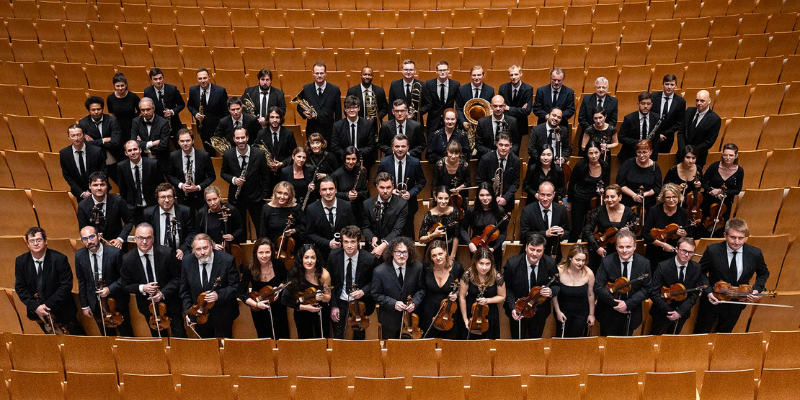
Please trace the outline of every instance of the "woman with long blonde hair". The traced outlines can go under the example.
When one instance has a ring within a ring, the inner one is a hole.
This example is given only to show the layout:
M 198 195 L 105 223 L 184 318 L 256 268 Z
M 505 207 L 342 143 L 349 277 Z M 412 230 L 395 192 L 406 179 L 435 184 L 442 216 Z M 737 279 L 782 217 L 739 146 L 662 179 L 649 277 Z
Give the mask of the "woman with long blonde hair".
M 553 298 L 554 316 L 556 320 L 556 337 L 582 337 L 594 324 L 594 274 L 588 266 L 589 253 L 587 247 L 582 244 L 576 244 L 571 249 L 564 260 L 558 265 L 559 273 L 558 284 L 560 288 L 558 295 Z

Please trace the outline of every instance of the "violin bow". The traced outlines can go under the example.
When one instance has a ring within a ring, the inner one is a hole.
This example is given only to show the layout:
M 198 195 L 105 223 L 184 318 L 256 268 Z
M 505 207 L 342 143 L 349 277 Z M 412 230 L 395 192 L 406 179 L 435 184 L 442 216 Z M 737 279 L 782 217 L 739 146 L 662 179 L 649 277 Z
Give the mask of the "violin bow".
M 105 318 L 104 320 L 105 314 L 105 310 L 104 312 L 103 306 L 102 299 L 99 293 L 97 293 L 97 296 L 99 307 L 101 314 L 101 319 L 103 330 L 103 336 L 108 336 L 105 324 Z M 102 280 L 98 281 L 102 283 Z
M 765 306 L 785 308 L 793 308 L 794 306 L 793 305 L 775 304 L 766 303 L 750 302 L 728 301 L 719 300 L 718 303 L 727 304 L 734 304 L 748 306 Z
M 158 310 L 156 306 L 156 304 L 152 295 L 151 294 L 150 298 L 153 308 L 153 317 L 156 323 L 156 329 L 158 333 L 158 336 L 161 340 L 162 336 L 161 337 L 160 321 L 158 315 Z

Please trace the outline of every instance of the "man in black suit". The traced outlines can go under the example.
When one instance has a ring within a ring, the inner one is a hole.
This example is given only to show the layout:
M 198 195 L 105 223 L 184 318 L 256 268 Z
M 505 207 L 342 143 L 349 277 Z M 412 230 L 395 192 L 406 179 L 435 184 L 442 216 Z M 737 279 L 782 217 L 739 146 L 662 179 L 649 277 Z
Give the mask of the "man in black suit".
M 404 100 L 405 104 L 411 106 L 414 96 L 415 89 L 419 91 L 417 98 L 417 102 L 414 106 L 416 107 L 416 112 L 412 114 L 410 109 L 407 118 L 421 123 L 422 119 L 422 91 L 424 82 L 415 78 L 416 72 L 416 66 L 414 61 L 410 59 L 405 59 L 402 63 L 402 71 L 403 78 L 395 81 L 391 82 L 388 97 L 388 104 L 395 104 L 395 100 Z M 390 114 L 389 120 L 395 119 L 396 115 Z
M 143 98 L 139 104 L 141 115 L 133 119 L 130 140 L 136 140 L 143 152 L 151 158 L 157 159 L 159 167 L 165 172 L 168 171 L 169 153 L 169 142 L 171 133 L 169 125 L 169 121 L 165 118 L 155 114 L 154 102 L 148 98 Z
M 169 327 L 172 337 L 186 337 L 179 296 L 181 265 L 172 249 L 154 244 L 154 229 L 149 223 L 141 223 L 136 227 L 135 238 L 137 249 L 124 254 L 118 284 L 128 292 L 136 295 L 136 301 L 139 312 L 149 320 L 151 313 L 150 308 L 151 304 L 155 304 L 157 309 L 159 303 L 163 302 L 166 307 L 166 314 L 170 319 Z M 162 332 L 150 328 L 152 337 L 161 337 Z
M 424 296 L 424 290 L 419 288 L 419 279 L 421 275 L 422 265 L 416 261 L 416 254 L 413 241 L 406 237 L 399 237 L 392 240 L 383 256 L 384 262 L 375 268 L 371 286 L 372 298 L 380 305 L 378 319 L 381 326 L 381 339 L 399 339 L 402 326 L 402 318 L 405 313 L 412 313 L 421 302 Z M 408 296 L 412 296 L 412 301 L 406 304 Z
M 421 124 L 408 116 L 408 104 L 402 99 L 393 100 L 392 107 L 393 118 L 388 121 L 381 126 L 379 145 L 378 145 L 383 155 L 388 155 L 393 152 L 391 147 L 392 139 L 399 134 L 403 134 L 409 138 L 409 154 L 415 158 L 420 159 L 427 146 L 427 140 Z
M 711 103 L 709 91 L 701 90 L 696 94 L 696 107 L 691 107 L 687 109 L 683 123 L 678 133 L 678 144 L 679 154 L 688 145 L 692 145 L 695 149 L 696 163 L 699 171 L 706 163 L 707 155 L 709 150 L 715 143 L 721 127 L 721 119 L 717 113 L 710 109 Z
M 571 147 L 569 139 L 569 132 L 560 124 L 563 114 L 561 109 L 556 107 L 550 110 L 545 122 L 537 125 L 531 129 L 528 147 L 529 163 L 539 163 L 539 156 L 545 145 L 549 145 L 553 152 L 553 162 L 557 165 L 562 165 L 567 162 L 571 153 Z
M 524 253 L 510 257 L 504 266 L 503 275 L 506 286 L 506 296 L 504 304 L 505 312 L 509 318 L 511 335 L 513 339 L 520 339 L 520 331 L 523 339 L 541 338 L 547 319 L 551 313 L 551 304 L 550 299 L 559 293 L 559 285 L 546 286 L 552 277 L 558 274 L 558 270 L 555 260 L 545 254 L 545 238 L 536 232 L 527 236 L 523 236 L 525 244 Z M 528 296 L 532 287 L 541 287 L 540 294 L 545 298 L 545 302 L 538 305 L 535 315 L 531 318 L 525 318 L 515 310 L 515 302 L 519 299 Z
M 408 138 L 404 135 L 396 135 L 392 142 L 393 150 L 393 154 L 382 158 L 378 167 L 377 172 L 386 172 L 395 180 L 395 189 L 393 194 L 408 202 L 408 213 L 410 217 L 406 219 L 402 235 L 411 238 L 415 238 L 413 214 L 414 216 L 418 209 L 417 195 L 424 189 L 426 183 L 426 179 L 419 160 L 412 156 L 408 155 Z
M 297 146 L 296 140 L 291 129 L 283 126 L 285 121 L 284 116 L 286 114 L 277 107 L 274 106 L 269 108 L 267 117 L 268 121 L 268 126 L 260 131 L 257 138 L 254 143 L 258 146 L 265 146 L 270 153 L 272 161 L 267 164 L 270 170 L 270 182 L 280 182 L 279 175 L 280 169 L 289 165 L 292 163 L 292 152 Z M 272 197 L 272 187 L 269 187 L 266 196 L 268 198 Z
M 670 153 L 674 141 L 676 132 L 682 128 L 686 110 L 686 103 L 684 98 L 674 92 L 677 86 L 677 77 L 672 74 L 668 74 L 663 77 L 662 83 L 663 91 L 653 92 L 652 94 L 653 110 L 658 113 L 662 121 L 656 134 L 660 136 L 660 147 L 657 149 L 659 153 Z
M 68 135 L 73 144 L 59 151 L 60 164 L 62 172 L 62 176 L 69 186 L 72 194 L 79 202 L 89 197 L 91 193 L 89 190 L 89 177 L 93 172 L 100 171 L 105 171 L 105 157 L 101 148 L 96 146 L 85 146 L 85 134 L 83 129 L 80 125 L 75 124 L 68 126 Z
M 213 249 L 213 242 L 207 234 L 198 234 L 194 239 L 192 245 L 192 253 L 186 256 L 182 261 L 180 281 L 180 297 L 187 324 L 193 328 L 200 338 L 213 338 L 217 337 L 232 338 L 233 334 L 232 324 L 239 315 L 237 292 L 239 280 L 239 274 L 233 256 L 221 251 Z M 197 303 L 198 299 L 205 292 L 204 300 L 214 308 L 207 311 L 207 322 L 203 323 L 198 322 L 197 315 L 190 315 L 190 308 Z
M 532 110 L 533 98 L 533 88 L 528 84 L 521 81 L 523 75 L 520 67 L 515 64 L 508 68 L 510 82 L 501 85 L 498 90 L 498 94 L 504 98 L 505 102 L 505 114 L 514 118 L 517 122 L 517 137 L 520 139 L 529 133 L 528 118 Z
M 636 244 L 634 234 L 628 230 L 622 230 L 617 233 L 616 246 L 617 252 L 607 255 L 602 261 L 597 273 L 594 283 L 594 290 L 597 301 L 595 311 L 596 319 L 600 324 L 601 336 L 631 336 L 642 322 L 642 302 L 646 300 L 650 293 L 652 279 L 649 275 L 651 271 L 649 260 L 638 254 L 634 254 Z M 632 282 L 630 292 L 617 295 L 612 295 L 606 287 L 606 283 L 612 283 L 623 276 Z
M 521 138 L 518 133 L 517 120 L 513 117 L 505 115 L 505 101 L 502 96 L 498 95 L 491 98 L 492 114 L 478 120 L 477 128 L 475 133 L 477 154 L 479 160 L 483 155 L 495 150 L 496 137 L 501 133 L 506 131 L 512 139 L 512 152 L 518 156 Z
M 332 177 L 326 176 L 319 182 L 319 191 L 321 198 L 308 206 L 304 220 L 309 241 L 313 243 L 326 259 L 332 249 L 341 248 L 341 239 L 336 239 L 334 235 L 346 226 L 357 224 L 350 202 L 336 197 L 337 189 Z
M 374 105 L 377 115 L 377 121 L 382 121 L 389 112 L 389 107 L 386 96 L 385 90 L 381 87 L 373 84 L 373 68 L 366 66 L 361 69 L 361 83 L 348 89 L 346 96 L 354 96 L 365 106 L 360 109 L 358 115 L 363 118 L 367 118 L 371 123 L 375 125 L 377 131 L 377 124 L 375 120 L 370 120 L 367 114 L 367 109 L 370 104 L 367 100 L 367 93 L 371 93 L 374 98 Z
M 362 228 L 367 246 L 377 258 L 381 256 L 389 242 L 400 236 L 409 215 L 407 201 L 394 194 L 395 189 L 393 176 L 386 172 L 376 173 L 374 180 L 378 195 L 364 201 L 362 213 Z
M 331 274 L 331 284 L 335 287 L 330 301 L 331 307 L 331 317 L 333 328 L 334 338 L 344 339 L 346 335 L 347 322 L 349 315 L 349 305 L 351 301 L 360 300 L 365 306 L 365 315 L 371 315 L 375 308 L 375 302 L 371 296 L 371 291 L 373 276 L 373 270 L 377 261 L 371 253 L 359 250 L 359 243 L 363 238 L 361 231 L 357 226 L 347 225 L 340 231 L 341 243 L 339 248 L 333 249 L 327 259 L 327 266 Z M 364 340 L 366 331 L 353 331 L 353 338 L 355 340 Z
M 557 107 L 563 111 L 562 119 L 560 123 L 562 127 L 569 128 L 569 121 L 575 113 L 574 92 L 571 88 L 562 85 L 565 77 L 564 71 L 560 68 L 554 68 L 550 74 L 550 84 L 545 86 L 539 87 L 536 92 L 532 112 L 538 117 L 537 124 L 545 122 L 546 117 L 552 109 Z
M 254 106 L 254 111 L 259 123 L 263 127 L 267 127 L 269 111 L 272 107 L 277 107 L 285 115 L 287 106 L 285 100 L 284 92 L 279 89 L 272 86 L 272 72 L 268 69 L 261 69 L 257 75 L 259 81 L 258 85 L 246 88 L 242 96 L 242 101 L 250 100 Z
M 248 133 L 243 127 L 234 131 L 234 138 L 235 146 L 224 153 L 222 162 L 221 175 L 224 180 L 230 183 L 228 195 L 228 202 L 232 203 L 239 211 L 244 222 L 247 218 L 246 214 L 248 211 L 255 227 L 260 226 L 260 219 L 263 206 L 267 197 L 267 191 L 270 186 L 270 170 L 266 162 L 265 153 L 255 147 L 248 145 Z
M 485 73 L 481 66 L 477 65 L 470 69 L 471 82 L 460 86 L 458 92 L 455 103 L 456 109 L 458 116 L 458 121 L 465 131 L 469 128 L 470 124 L 464 113 L 464 105 L 470 100 L 476 98 L 480 98 L 490 102 L 495 95 L 494 88 L 484 83 Z
M 648 92 L 641 92 L 638 97 L 638 111 L 629 114 L 624 117 L 622 125 L 618 134 L 618 139 L 621 144 L 621 148 L 618 154 L 618 157 L 621 163 L 636 156 L 635 146 L 639 141 L 647 138 L 649 134 L 656 126 L 659 120 L 658 114 L 651 112 L 652 105 L 652 95 Z M 656 134 L 650 139 L 653 149 L 659 149 L 660 136 Z M 650 158 L 655 162 L 658 157 L 658 151 L 653 151 Z
M 731 286 L 748 285 L 755 273 L 756 277 L 755 282 L 752 286 L 753 292 L 746 297 L 746 301 L 753 302 L 759 299 L 758 294 L 765 290 L 765 286 L 770 274 L 760 249 L 746 243 L 750 233 L 745 220 L 734 218 L 728 221 L 725 226 L 725 242 L 712 244 L 707 247 L 700 261 L 703 272 L 707 272 L 709 287 L 704 289 L 697 318 L 694 329 L 695 334 L 716 332 L 721 333 L 731 333 L 736 325 L 741 312 L 745 309 L 745 305 L 727 304 L 720 304 L 714 293 L 714 285 L 719 282 L 729 283 Z
M 595 109 L 601 108 L 605 109 L 606 123 L 615 127 L 618 120 L 618 100 L 614 97 L 608 94 L 609 83 L 606 77 L 599 77 L 594 81 L 595 92 L 590 95 L 584 96 L 579 110 L 578 121 L 581 129 L 581 133 L 586 131 L 594 123 L 593 118 L 593 113 Z M 582 140 L 582 135 L 577 136 Z
M 172 249 L 178 260 L 182 259 L 185 254 L 191 251 L 192 240 L 196 233 L 194 213 L 186 206 L 176 203 L 174 187 L 168 183 L 161 183 L 156 189 L 158 205 L 151 206 L 144 210 L 143 220 L 153 228 L 156 244 Z
M 163 175 L 159 169 L 155 160 L 141 157 L 141 149 L 136 141 L 131 140 L 125 143 L 125 153 L 127 157 L 116 165 L 119 178 L 119 189 L 120 195 L 126 202 L 131 213 L 133 223 L 138 225 L 142 220 L 143 212 L 146 207 L 156 204 L 155 188 L 164 181 Z
M 122 252 L 113 246 L 101 244 L 95 227 L 87 226 L 80 231 L 81 239 L 85 247 L 75 251 L 75 272 L 78 280 L 80 301 L 83 314 L 89 317 L 94 317 L 100 331 L 105 336 L 113 335 L 126 336 L 133 336 L 129 310 L 129 295 L 119 283 L 120 271 L 122 263 Z M 123 317 L 122 324 L 115 328 L 104 327 L 103 312 L 109 312 L 106 308 L 101 309 L 99 298 L 110 298 L 116 301 L 116 309 Z M 99 284 L 101 280 L 103 284 L 102 290 Z
M 689 237 L 684 237 L 679 239 L 676 245 L 676 256 L 672 258 L 659 263 L 654 273 L 650 297 L 652 304 L 650 311 L 652 319 L 651 335 L 670 334 L 680 334 L 684 324 L 691 314 L 692 309 L 698 298 L 698 291 L 688 292 L 685 300 L 668 302 L 662 297 L 661 292 L 662 287 L 668 288 L 677 283 L 681 284 L 687 289 L 694 289 L 708 284 L 707 276 L 702 273 L 700 264 L 692 260 L 696 246 L 693 239 Z
M 165 84 L 163 72 L 159 68 L 155 67 L 149 71 L 149 75 L 152 85 L 144 88 L 144 96 L 154 100 L 155 106 L 155 113 L 168 119 L 171 133 L 170 136 L 174 146 L 178 148 L 177 139 L 177 134 L 182 125 L 179 114 L 185 107 L 185 103 L 181 94 L 175 85 Z
M 38 227 L 32 227 L 24 234 L 30 251 L 18 256 L 15 261 L 15 284 L 14 288 L 20 301 L 25 305 L 28 319 L 39 322 L 45 331 L 44 324 L 65 326 L 68 332 L 73 335 L 84 335 L 84 330 L 77 318 L 77 308 L 72 297 L 73 279 L 73 274 L 66 256 L 59 252 L 47 248 L 47 237 L 45 231 Z
M 562 256 L 560 242 L 569 238 L 569 223 L 565 206 L 556 202 L 553 202 L 555 189 L 551 182 L 545 181 L 540 184 L 536 196 L 537 201 L 526 206 L 522 211 L 520 222 L 520 234 L 522 238 L 526 238 L 532 234 L 536 234 L 540 235 L 546 239 L 545 250 L 546 254 L 552 257 L 556 260 L 561 260 Z
M 133 227 L 130 211 L 126 203 L 119 195 L 108 193 L 108 179 L 103 172 L 98 171 L 90 174 L 90 181 L 91 201 L 84 201 L 78 204 L 77 217 L 80 229 L 91 225 L 114 247 L 121 250 Z
M 487 182 L 492 185 L 496 173 L 501 169 L 501 178 L 500 193 L 494 193 L 498 204 L 507 212 L 511 212 L 515 206 L 514 202 L 515 194 L 520 186 L 520 177 L 521 165 L 518 157 L 511 152 L 511 139 L 508 134 L 502 133 L 497 137 L 496 150 L 485 154 L 479 161 L 476 179 L 478 185 Z
M 196 74 L 198 85 L 192 86 L 189 90 L 189 95 L 187 106 L 191 114 L 195 118 L 199 133 L 206 151 L 210 154 L 216 154 L 216 152 L 210 144 L 210 139 L 216 130 L 220 120 L 228 114 L 227 109 L 227 105 L 228 95 L 226 89 L 220 86 L 211 84 L 208 70 L 204 68 L 199 68 Z M 200 112 L 201 106 L 203 113 Z
M 243 128 L 247 130 L 250 140 L 249 144 L 252 145 L 262 127 L 255 116 L 243 112 L 243 104 L 241 98 L 234 96 L 227 99 L 227 109 L 229 114 L 220 120 L 214 133 L 215 136 L 224 138 L 232 143 L 234 129 Z
M 178 138 L 180 149 L 173 151 L 170 155 L 170 166 L 168 176 L 169 181 L 173 186 L 178 188 L 178 199 L 180 203 L 189 207 L 192 211 L 196 212 L 205 205 L 203 191 L 216 180 L 216 175 L 211 158 L 207 152 L 194 148 L 194 136 L 189 129 L 183 128 L 179 131 Z
M 423 87 L 422 114 L 428 114 L 426 124 L 427 132 L 429 136 L 434 132 L 444 127 L 444 110 L 455 107 L 455 100 L 457 96 L 460 83 L 457 81 L 449 79 L 450 71 L 449 64 L 444 60 L 436 62 L 436 72 L 437 78 L 426 81 Z
M 304 85 L 302 90 L 298 97 L 307 101 L 316 113 L 315 116 L 309 111 L 304 110 L 298 103 L 297 112 L 302 118 L 307 120 L 306 137 L 309 137 L 313 133 L 320 133 L 327 142 L 331 142 L 332 132 L 334 123 L 342 118 L 341 92 L 339 87 L 326 81 L 327 72 L 327 68 L 325 64 L 321 62 L 316 62 L 313 66 L 314 83 Z
M 92 146 L 97 146 L 103 150 L 106 158 L 106 168 L 112 178 L 117 182 L 116 167 L 116 162 L 124 158 L 122 150 L 123 138 L 117 119 L 113 116 L 104 113 L 104 101 L 101 97 L 95 96 L 90 96 L 85 103 L 85 107 L 90 114 L 80 120 L 78 124 L 82 127 L 85 134 L 85 143 Z
M 349 146 L 353 146 L 360 150 L 364 160 L 365 166 L 369 169 L 377 157 L 376 140 L 376 128 L 375 124 L 364 118 L 359 116 L 361 100 L 354 95 L 348 94 L 344 102 L 344 110 L 347 117 L 334 123 L 330 151 L 335 153 L 337 160 L 343 160 L 344 149 Z

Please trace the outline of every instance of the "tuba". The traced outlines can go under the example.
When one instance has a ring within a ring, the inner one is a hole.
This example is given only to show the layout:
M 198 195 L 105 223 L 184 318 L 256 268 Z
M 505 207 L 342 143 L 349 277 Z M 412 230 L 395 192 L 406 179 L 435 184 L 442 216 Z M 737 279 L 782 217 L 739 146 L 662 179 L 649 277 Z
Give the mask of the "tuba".
M 226 139 L 222 137 L 217 136 L 213 136 L 210 138 L 210 142 L 205 142 L 214 148 L 220 155 L 224 154 L 227 150 L 231 148 L 230 142 Z
M 297 105 L 305 112 L 309 112 L 312 119 L 317 118 L 318 115 L 317 112 L 311 104 L 305 99 L 301 98 L 302 91 L 289 102 Z
M 422 120 L 420 118 L 419 111 L 421 108 L 421 96 L 422 84 L 415 80 L 411 87 L 411 97 L 409 101 L 408 110 L 409 115 L 413 115 L 412 119 L 418 121 Z
M 259 115 L 256 112 L 255 104 L 254 103 L 249 94 L 250 93 L 245 93 L 245 95 L 241 98 L 244 112 L 251 115 L 255 115 L 258 119 Z
M 470 125 L 466 132 L 471 150 L 475 148 L 475 136 L 478 120 L 491 114 L 491 105 L 487 100 L 480 98 L 473 98 L 464 105 L 463 112 Z
M 378 114 L 378 109 L 377 100 L 373 91 L 370 90 L 365 92 L 364 96 L 365 102 L 365 116 L 367 120 L 375 121 L 377 127 L 375 131 L 380 132 L 381 125 Z M 378 142 L 380 135 L 376 135 L 376 142 Z

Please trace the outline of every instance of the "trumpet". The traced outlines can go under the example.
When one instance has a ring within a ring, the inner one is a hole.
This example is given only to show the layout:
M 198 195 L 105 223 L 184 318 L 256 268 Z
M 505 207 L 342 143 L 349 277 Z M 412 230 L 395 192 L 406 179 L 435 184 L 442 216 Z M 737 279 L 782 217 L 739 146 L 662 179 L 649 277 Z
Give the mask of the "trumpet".
M 205 142 L 216 150 L 220 155 L 225 153 L 225 151 L 230 150 L 231 146 L 230 142 L 226 139 L 222 137 L 216 136 L 212 136 L 209 141 Z
M 204 108 L 203 104 L 200 104 L 199 106 L 199 110 L 198 112 L 199 114 L 204 116 Z M 198 120 L 197 123 L 197 127 L 198 129 L 202 129 L 203 120 Z
M 244 112 L 248 114 L 255 115 L 258 119 L 259 115 L 257 113 L 256 115 L 255 105 L 249 94 L 250 93 L 245 93 L 245 95 L 241 98 Z
M 301 98 L 302 91 L 289 102 L 297 105 L 305 112 L 309 112 L 311 116 L 310 117 L 312 120 L 318 117 L 317 111 L 314 108 L 307 100 Z
M 478 120 L 491 114 L 491 105 L 487 100 L 480 98 L 473 98 L 464 105 L 463 111 L 465 116 L 469 123 L 469 126 L 466 133 L 469 141 L 470 149 L 474 149 L 476 139 L 475 137 L 477 128 Z
M 414 81 L 411 88 L 411 97 L 409 101 L 408 109 L 408 113 L 411 118 L 418 121 L 420 120 L 419 117 L 418 112 L 421 108 L 421 95 L 422 85 L 419 81 Z
M 372 90 L 366 92 L 364 96 L 365 100 L 365 115 L 367 120 L 371 120 L 376 122 L 377 127 L 377 131 L 380 131 L 381 125 L 378 113 L 377 100 Z M 380 135 L 376 135 L 376 142 L 378 144 Z

